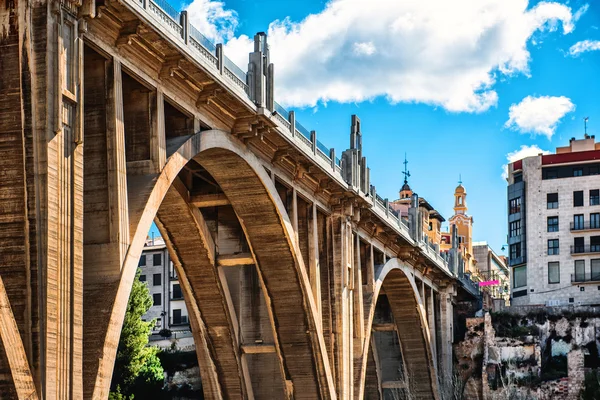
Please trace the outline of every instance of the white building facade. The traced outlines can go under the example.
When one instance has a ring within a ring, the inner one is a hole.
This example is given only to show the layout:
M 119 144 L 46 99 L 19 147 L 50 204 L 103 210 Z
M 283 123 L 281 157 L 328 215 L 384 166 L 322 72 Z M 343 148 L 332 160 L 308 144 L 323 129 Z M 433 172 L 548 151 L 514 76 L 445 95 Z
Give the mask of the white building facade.
M 600 305 L 600 143 L 595 143 L 594 137 L 587 136 L 580 140 L 571 139 L 568 147 L 557 148 L 555 154 L 532 156 L 509 164 L 508 191 L 508 228 L 509 262 L 511 270 L 511 305 Z
M 156 334 L 165 328 L 173 331 L 190 331 L 189 320 L 187 310 L 177 275 L 165 244 L 161 237 L 147 240 L 138 265 L 141 271 L 140 280 L 146 282 L 154 304 L 143 317 L 144 321 L 157 320 L 152 333 Z

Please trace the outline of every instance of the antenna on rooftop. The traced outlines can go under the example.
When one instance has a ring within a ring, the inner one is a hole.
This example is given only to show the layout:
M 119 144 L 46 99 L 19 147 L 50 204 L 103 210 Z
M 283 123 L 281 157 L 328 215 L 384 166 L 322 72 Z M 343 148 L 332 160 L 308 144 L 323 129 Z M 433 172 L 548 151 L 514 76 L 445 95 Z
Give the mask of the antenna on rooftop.
M 587 123 L 589 119 L 589 117 L 585 117 L 584 120 L 584 134 L 587 135 Z
M 458 182 L 460 186 L 462 184 L 462 180 L 460 172 L 459 174 L 459 181 Z
M 407 162 L 406 152 L 405 155 L 405 159 L 403 163 L 404 165 L 404 170 L 402 173 L 404 176 L 404 184 L 407 184 L 408 182 L 408 178 L 411 176 L 410 173 L 407 168 L 408 160 Z

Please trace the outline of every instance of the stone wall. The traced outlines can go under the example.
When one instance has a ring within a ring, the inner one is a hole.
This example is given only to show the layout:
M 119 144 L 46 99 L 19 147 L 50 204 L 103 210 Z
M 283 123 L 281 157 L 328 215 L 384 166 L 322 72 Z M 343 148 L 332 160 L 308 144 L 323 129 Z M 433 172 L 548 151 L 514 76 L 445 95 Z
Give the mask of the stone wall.
M 490 400 L 501 399 L 546 399 L 575 400 L 580 398 L 587 372 L 600 366 L 600 357 L 597 344 L 600 340 L 600 313 L 597 317 L 586 310 L 574 314 L 569 312 L 557 313 L 553 310 L 547 313 L 538 310 L 526 314 L 520 310 L 491 315 L 487 312 L 483 318 L 467 318 L 467 331 L 463 340 L 454 345 L 455 363 L 455 376 L 460 383 L 461 394 L 453 398 Z

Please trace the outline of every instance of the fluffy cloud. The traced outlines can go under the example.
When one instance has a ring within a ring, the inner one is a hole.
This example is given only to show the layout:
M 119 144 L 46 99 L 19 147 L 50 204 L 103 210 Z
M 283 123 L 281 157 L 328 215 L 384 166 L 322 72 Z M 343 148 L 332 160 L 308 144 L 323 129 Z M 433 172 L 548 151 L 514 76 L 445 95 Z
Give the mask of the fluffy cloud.
M 188 13 L 189 19 L 191 24 L 210 40 L 216 43 L 220 43 L 232 39 L 238 24 L 238 18 L 237 13 L 233 10 L 224 9 L 225 4 L 221 1 L 203 0 L 195 0 L 190 3 L 186 9 Z M 243 65 L 247 65 L 247 61 Z
M 522 133 L 530 133 L 534 135 L 541 134 L 545 135 L 550 139 L 554 133 L 557 125 L 564 115 L 574 110 L 575 106 L 569 98 L 562 96 L 558 97 L 546 96 L 536 97 L 528 96 L 519 103 L 511 105 L 509 109 L 509 120 L 505 123 L 505 127 L 520 131 Z
M 528 73 L 529 55 L 527 44 L 537 32 L 562 30 L 565 35 L 574 29 L 575 15 L 567 5 L 543 1 L 530 8 L 527 0 L 402 0 L 330 0 L 322 12 L 310 15 L 300 22 L 287 19 L 273 21 L 267 30 L 276 79 L 276 97 L 280 103 L 290 106 L 314 106 L 320 101 L 358 102 L 384 95 L 391 102 L 417 102 L 440 106 L 452 112 L 480 112 L 496 105 L 498 96 L 494 88 L 497 78 Z M 227 41 L 225 48 L 227 55 L 239 65 L 246 66 L 253 39 L 243 35 Z M 210 0 L 194 0 L 189 9 L 191 20 L 211 23 L 211 19 L 194 14 L 210 9 Z M 221 2 L 216 10 L 224 12 Z
M 509 153 L 506 155 L 507 163 L 502 166 L 502 178 L 507 180 L 508 176 L 508 164 L 524 158 L 526 157 L 539 155 L 540 154 L 549 154 L 550 152 L 546 150 L 543 150 L 536 145 L 529 146 L 523 145 L 519 149 Z
M 600 50 L 600 40 L 591 41 L 593 40 L 584 40 L 576 43 L 570 47 L 568 54 L 573 57 L 577 57 L 582 53 L 591 51 Z

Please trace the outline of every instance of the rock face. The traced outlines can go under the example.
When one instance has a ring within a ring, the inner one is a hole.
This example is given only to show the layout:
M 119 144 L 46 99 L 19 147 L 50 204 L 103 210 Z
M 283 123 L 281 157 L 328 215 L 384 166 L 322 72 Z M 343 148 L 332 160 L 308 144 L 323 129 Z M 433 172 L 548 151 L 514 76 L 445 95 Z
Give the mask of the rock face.
M 467 330 L 464 340 L 454 345 L 455 356 L 455 377 L 461 382 L 456 385 L 462 388 L 461 395 L 457 398 L 474 399 L 549 399 L 576 400 L 580 398 L 584 385 L 586 372 L 600 366 L 600 355 L 596 344 L 600 342 L 600 316 L 583 311 L 558 313 L 554 310 L 538 310 L 526 314 L 513 311 L 491 315 L 487 312 L 484 317 L 467 319 Z

